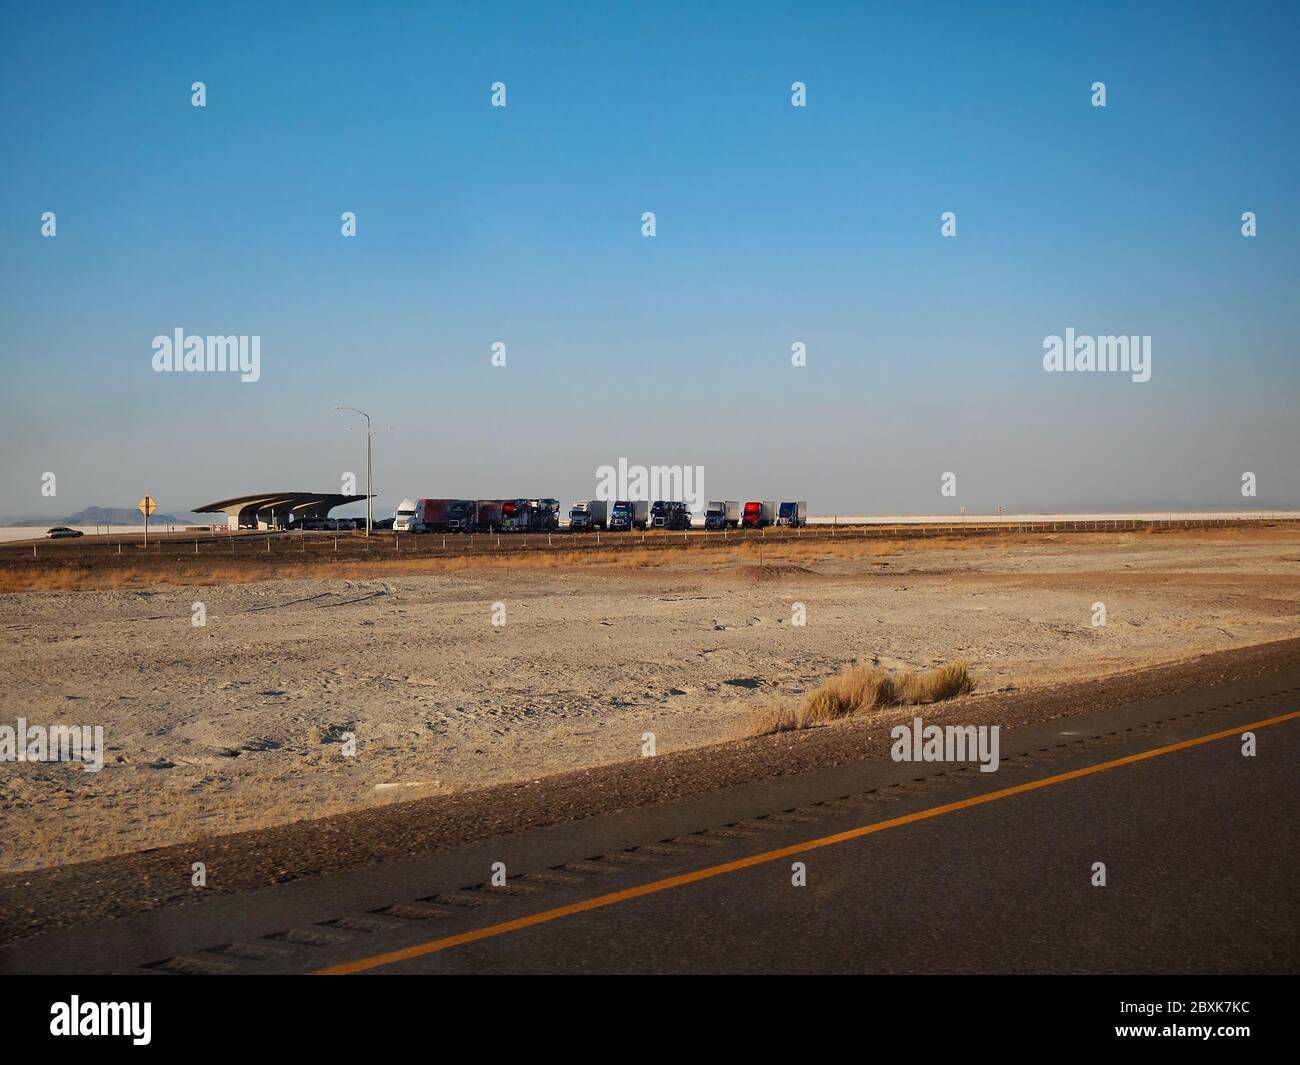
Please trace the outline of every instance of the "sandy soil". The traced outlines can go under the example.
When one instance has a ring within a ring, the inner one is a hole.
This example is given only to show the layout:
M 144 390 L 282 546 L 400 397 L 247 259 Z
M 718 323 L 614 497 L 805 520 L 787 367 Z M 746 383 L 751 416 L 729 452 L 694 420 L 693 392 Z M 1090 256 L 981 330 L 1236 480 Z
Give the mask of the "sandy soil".
M 697 566 L 494 570 L 366 581 L 304 580 L 142 591 L 27 593 L 0 595 L 0 668 L 5 673 L 3 723 L 102 724 L 109 750 L 103 772 L 89 775 L 73 764 L 0 764 L 0 870 L 29 869 L 149 848 L 393 801 L 620 761 L 639 755 L 645 732 L 653 732 L 660 753 L 736 737 L 756 711 L 790 701 L 854 660 L 912 669 L 965 658 L 984 693 L 1092 677 L 1202 653 L 1300 634 L 1300 532 L 1276 531 L 1037 538 L 990 543 L 871 545 L 767 555 L 765 568 L 743 558 Z M 1106 603 L 1107 625 L 1092 626 L 1092 604 Z M 206 604 L 206 626 L 192 626 L 192 603 Z M 791 624 L 794 603 L 806 603 L 807 625 Z M 339 740 L 348 731 L 357 735 L 354 757 Z M 506 624 L 491 624 L 495 603 L 505 606 Z

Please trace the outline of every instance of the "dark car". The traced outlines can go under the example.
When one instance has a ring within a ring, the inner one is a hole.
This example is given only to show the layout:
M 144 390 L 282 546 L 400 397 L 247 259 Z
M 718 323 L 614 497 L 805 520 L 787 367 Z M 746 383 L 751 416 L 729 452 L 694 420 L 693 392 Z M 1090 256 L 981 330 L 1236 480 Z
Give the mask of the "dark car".
M 84 536 L 82 531 L 63 526 L 57 526 L 49 529 L 45 535 L 47 539 L 79 537 Z

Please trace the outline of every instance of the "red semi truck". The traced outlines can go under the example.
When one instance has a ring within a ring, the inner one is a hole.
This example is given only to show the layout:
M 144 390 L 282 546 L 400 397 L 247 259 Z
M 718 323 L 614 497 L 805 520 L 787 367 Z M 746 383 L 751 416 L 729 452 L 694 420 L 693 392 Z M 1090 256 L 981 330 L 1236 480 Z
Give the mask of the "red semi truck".
M 760 528 L 773 524 L 777 517 L 777 507 L 775 501 L 749 501 L 744 504 L 741 527 Z

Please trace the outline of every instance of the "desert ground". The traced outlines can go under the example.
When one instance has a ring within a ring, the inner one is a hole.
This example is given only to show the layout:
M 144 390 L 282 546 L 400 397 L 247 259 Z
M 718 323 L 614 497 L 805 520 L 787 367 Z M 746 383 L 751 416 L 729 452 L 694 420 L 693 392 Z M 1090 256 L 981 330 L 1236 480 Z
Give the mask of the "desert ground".
M 793 702 L 848 664 L 869 662 L 900 671 L 965 660 L 978 685 L 968 700 L 975 720 L 981 695 L 1106 675 L 1300 634 L 1300 529 L 1274 529 L 1009 537 L 994 540 L 792 545 L 757 555 L 751 544 L 696 557 L 681 553 L 543 566 L 466 564 L 454 570 L 84 591 L 31 591 L 0 594 L 0 667 L 4 674 L 2 723 L 103 725 L 107 750 L 103 772 L 87 774 L 77 763 L 0 764 L 0 871 L 33 870 L 375 805 L 638 758 L 651 732 L 658 754 L 742 736 L 761 712 Z M 194 603 L 204 604 L 205 625 L 193 625 Z M 1096 603 L 1105 603 L 1106 624 L 1093 625 Z

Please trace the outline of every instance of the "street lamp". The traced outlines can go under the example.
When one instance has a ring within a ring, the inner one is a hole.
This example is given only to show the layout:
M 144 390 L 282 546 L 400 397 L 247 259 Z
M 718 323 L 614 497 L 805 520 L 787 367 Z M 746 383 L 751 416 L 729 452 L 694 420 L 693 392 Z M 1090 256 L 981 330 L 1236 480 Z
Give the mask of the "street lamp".
M 335 410 L 344 411 L 352 411 L 361 415 L 365 418 L 367 426 L 367 454 L 366 485 L 367 489 L 366 498 L 366 536 L 370 537 L 372 526 L 372 487 L 371 483 L 372 471 L 372 447 L 371 442 L 373 434 L 370 428 L 371 422 L 370 416 L 365 412 L 357 408 L 348 406 L 336 406 Z

